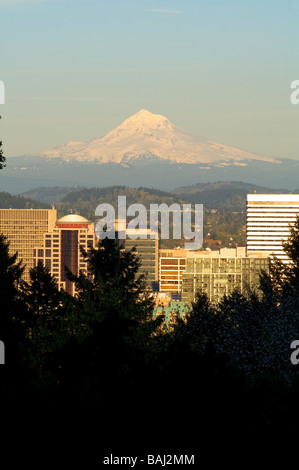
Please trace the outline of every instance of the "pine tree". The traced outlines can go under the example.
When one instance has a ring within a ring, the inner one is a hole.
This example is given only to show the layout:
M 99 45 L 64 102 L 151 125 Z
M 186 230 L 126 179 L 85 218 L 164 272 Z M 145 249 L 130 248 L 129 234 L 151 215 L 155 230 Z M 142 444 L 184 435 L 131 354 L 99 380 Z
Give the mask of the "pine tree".
M 0 141 L 0 170 L 2 169 L 6 166 L 5 161 L 6 163 L 6 159 L 4 155 L 3 154 L 2 145 L 2 141 Z
M 43 380 L 49 375 L 55 377 L 59 366 L 59 361 L 57 357 L 67 341 L 73 334 L 72 309 L 68 307 L 73 303 L 67 293 L 59 290 L 56 279 L 52 276 L 47 268 L 40 260 L 37 265 L 30 270 L 30 282 L 22 282 L 21 293 L 23 302 L 26 307 L 26 329 L 28 341 L 29 362 L 32 369 L 37 371 L 39 377 Z
M 23 319 L 22 314 L 23 308 L 19 293 L 18 287 L 21 281 L 21 277 L 24 270 L 24 266 L 22 266 L 22 261 L 17 261 L 18 254 L 16 252 L 13 256 L 9 252 L 9 243 L 7 239 L 4 235 L 0 234 L 0 324 L 1 340 L 6 341 L 13 340 L 13 336 Z
M 23 283 L 22 292 L 23 290 L 23 297 L 26 303 L 28 311 L 31 315 L 51 315 L 51 313 L 55 312 L 59 306 L 61 301 L 61 295 L 56 281 L 40 260 L 37 265 L 30 270 L 30 283 Z
M 88 263 L 88 274 L 81 272 L 77 275 L 67 270 L 69 279 L 75 282 L 78 293 L 78 303 L 85 311 L 90 313 L 92 322 L 101 321 L 107 314 L 113 310 L 117 311 L 117 317 L 139 322 L 148 320 L 152 315 L 153 301 L 146 289 L 145 275 L 138 275 L 138 270 L 140 266 L 140 261 L 134 249 L 127 251 L 120 249 L 114 240 L 110 240 L 106 238 L 99 243 L 96 249 L 92 248 L 87 252 L 82 249 L 82 253 L 85 259 Z
M 74 377 L 78 384 L 81 376 L 83 389 L 89 383 L 93 383 L 94 392 L 104 382 L 107 393 L 115 393 L 121 380 L 138 380 L 140 384 L 146 360 L 150 360 L 151 354 L 149 346 L 151 342 L 152 334 L 160 324 L 160 320 L 152 320 L 153 301 L 146 289 L 145 279 L 143 275 L 137 275 L 140 262 L 135 252 L 131 251 L 120 250 L 115 242 L 106 238 L 99 243 L 96 249 L 91 249 L 88 253 L 83 250 L 82 252 L 88 262 L 88 273 L 73 274 L 68 270 L 68 277 L 75 283 L 78 294 L 74 307 L 76 317 L 81 319 L 81 334 L 73 337 L 65 351 L 65 360 L 61 370 L 65 377 Z

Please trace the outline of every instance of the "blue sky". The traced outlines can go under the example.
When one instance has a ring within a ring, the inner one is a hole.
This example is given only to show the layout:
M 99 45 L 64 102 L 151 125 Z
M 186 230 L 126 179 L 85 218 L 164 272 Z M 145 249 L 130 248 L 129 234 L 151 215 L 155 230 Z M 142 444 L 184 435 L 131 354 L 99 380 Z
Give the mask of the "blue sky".
M 167 117 L 176 125 L 197 135 L 251 151 L 271 156 L 299 159 L 299 107 L 290 103 L 290 83 L 299 77 L 299 0 L 226 0 L 104 0 L 0 0 L 0 80 L 4 81 L 6 89 L 6 104 L 0 106 L 2 116 L 0 135 L 7 156 L 35 153 L 64 143 L 70 140 L 90 140 L 103 135 L 142 108 Z

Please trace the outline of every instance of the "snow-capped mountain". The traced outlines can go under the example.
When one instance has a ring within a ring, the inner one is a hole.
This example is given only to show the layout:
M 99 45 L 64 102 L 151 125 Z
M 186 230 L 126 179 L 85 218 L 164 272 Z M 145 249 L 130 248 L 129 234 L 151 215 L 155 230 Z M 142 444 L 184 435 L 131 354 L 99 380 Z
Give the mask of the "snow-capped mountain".
M 141 110 L 104 136 L 87 142 L 69 142 L 56 148 L 34 155 L 24 155 L 8 159 L 5 172 L 0 172 L 0 189 L 14 194 L 41 186 L 98 186 L 125 185 L 133 187 L 145 186 L 159 189 L 170 190 L 181 186 L 214 181 L 242 181 L 275 188 L 284 188 L 293 189 L 298 187 L 299 173 L 299 160 L 278 159 L 256 154 L 195 136 L 173 125 L 166 117 Z
M 198 163 L 227 162 L 240 162 L 246 160 L 261 160 L 271 162 L 276 162 L 273 158 L 254 154 L 243 150 L 194 136 L 175 126 L 165 116 L 153 114 L 143 109 L 136 113 L 103 137 L 95 139 L 89 142 L 69 142 L 56 148 L 42 152 L 38 156 L 49 158 L 62 158 L 65 162 L 74 160 L 84 162 L 98 161 L 100 163 L 120 163 L 124 164 L 142 160 L 153 161 L 161 160 L 176 163 L 194 164 Z

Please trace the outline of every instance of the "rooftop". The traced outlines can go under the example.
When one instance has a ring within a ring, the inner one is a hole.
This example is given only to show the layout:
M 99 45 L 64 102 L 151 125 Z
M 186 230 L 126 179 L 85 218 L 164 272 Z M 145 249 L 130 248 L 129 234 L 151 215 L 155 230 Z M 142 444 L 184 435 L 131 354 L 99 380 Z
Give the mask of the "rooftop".
M 65 216 L 64 216 L 57 220 L 57 223 L 90 223 L 88 219 L 77 214 L 69 214 Z

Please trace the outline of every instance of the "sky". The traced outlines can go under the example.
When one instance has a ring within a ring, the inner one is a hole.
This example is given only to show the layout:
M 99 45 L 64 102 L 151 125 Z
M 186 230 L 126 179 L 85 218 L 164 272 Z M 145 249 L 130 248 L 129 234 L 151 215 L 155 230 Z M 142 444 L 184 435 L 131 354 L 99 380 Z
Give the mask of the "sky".
M 196 135 L 253 152 L 274 157 L 299 159 L 299 106 L 291 103 L 291 82 L 299 79 L 299 0 L 64 0 L 0 0 L 0 79 L 5 85 L 5 104 L 0 105 L 0 137 L 6 157 L 37 153 L 63 144 L 69 141 L 86 141 L 101 137 L 141 109 L 166 116 L 173 124 Z

